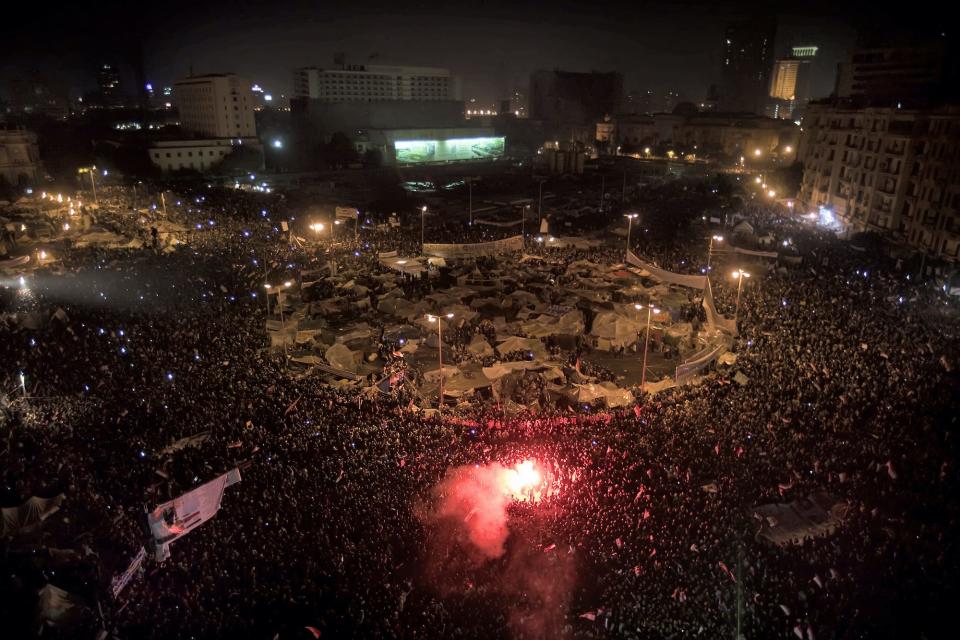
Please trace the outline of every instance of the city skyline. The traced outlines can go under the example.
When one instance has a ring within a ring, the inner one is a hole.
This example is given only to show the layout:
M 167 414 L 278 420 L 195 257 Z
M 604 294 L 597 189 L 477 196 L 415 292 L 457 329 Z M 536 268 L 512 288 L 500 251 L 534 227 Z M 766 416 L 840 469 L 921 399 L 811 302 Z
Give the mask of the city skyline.
M 142 53 L 145 79 L 155 86 L 168 85 L 190 74 L 237 72 L 276 94 L 290 95 L 292 69 L 308 66 L 332 67 L 336 53 L 345 53 L 347 62 L 446 67 L 463 82 L 463 97 L 490 105 L 528 86 L 530 74 L 538 69 L 622 72 L 626 90 L 676 91 L 694 103 L 705 98 L 710 86 L 720 83 L 723 34 L 726 24 L 752 12 L 750 3 L 729 3 L 708 12 L 701 3 L 645 3 L 637 5 L 611 5 L 602 13 L 571 3 L 543 17 L 535 4 L 486 4 L 481 11 L 423 3 L 400 10 L 373 0 L 366 3 L 318 7 L 299 2 L 282 3 L 278 9 L 256 1 L 227 11 L 217 2 L 189 10 L 175 4 L 159 14 L 107 4 L 87 12 L 65 12 L 46 21 L 27 14 L 9 36 L 18 53 L 0 65 L 0 93 L 6 94 L 8 81 L 26 66 L 76 97 L 95 86 L 95 70 L 102 62 L 119 65 L 127 89 L 136 81 L 132 63 Z M 820 47 L 812 80 L 812 96 L 824 97 L 832 88 L 836 64 L 846 58 L 857 34 L 844 17 L 807 10 L 803 13 L 780 13 L 773 57 L 785 55 L 791 46 L 803 43 Z M 31 25 L 51 35 L 53 42 L 36 42 L 25 36 Z

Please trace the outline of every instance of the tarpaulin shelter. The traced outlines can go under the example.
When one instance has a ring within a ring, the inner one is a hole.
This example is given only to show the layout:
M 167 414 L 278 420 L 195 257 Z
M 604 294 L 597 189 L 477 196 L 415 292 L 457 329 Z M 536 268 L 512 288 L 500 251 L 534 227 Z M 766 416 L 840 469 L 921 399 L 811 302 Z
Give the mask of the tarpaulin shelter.
M 52 498 L 31 497 L 19 506 L 2 509 L 2 537 L 13 537 L 21 535 L 28 535 L 38 530 L 42 522 L 58 511 L 65 498 L 64 494 L 60 494 Z

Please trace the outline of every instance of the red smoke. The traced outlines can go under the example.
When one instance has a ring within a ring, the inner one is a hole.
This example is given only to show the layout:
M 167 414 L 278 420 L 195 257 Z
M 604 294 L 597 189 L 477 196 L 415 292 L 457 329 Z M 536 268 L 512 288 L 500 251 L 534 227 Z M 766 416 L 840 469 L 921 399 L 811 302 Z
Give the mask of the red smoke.
M 507 507 L 513 500 L 525 501 L 534 500 L 539 496 L 542 477 L 532 461 L 526 461 L 511 467 L 505 467 L 498 463 L 485 466 L 468 466 L 451 469 L 433 492 L 438 502 L 431 518 L 439 520 L 451 520 L 463 528 L 467 538 L 474 548 L 486 558 L 496 558 L 502 556 L 507 535 Z
M 431 504 L 421 506 L 420 515 L 428 529 L 429 551 L 426 555 L 425 578 L 445 598 L 480 588 L 495 601 L 502 599 L 508 603 L 507 623 L 514 637 L 532 640 L 558 640 L 567 636 L 565 620 L 575 581 L 574 557 L 556 550 L 556 543 L 545 547 L 541 540 L 527 540 L 523 530 L 518 530 L 508 546 L 508 508 L 515 502 L 539 503 L 541 497 L 548 495 L 546 474 L 532 461 L 528 460 L 508 467 L 498 463 L 457 467 L 450 470 L 434 489 Z M 541 518 L 549 518 L 549 511 L 538 504 L 535 508 Z M 496 563 L 489 562 L 500 558 L 504 559 Z

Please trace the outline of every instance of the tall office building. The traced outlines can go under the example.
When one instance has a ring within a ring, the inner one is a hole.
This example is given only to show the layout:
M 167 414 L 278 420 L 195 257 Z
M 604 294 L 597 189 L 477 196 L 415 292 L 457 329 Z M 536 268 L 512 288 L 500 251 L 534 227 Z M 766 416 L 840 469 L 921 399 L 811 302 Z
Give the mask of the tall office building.
M 243 138 L 256 136 L 252 95 L 250 82 L 233 74 L 210 74 L 185 78 L 174 84 L 174 96 L 179 111 L 180 123 L 184 129 L 212 138 Z
M 623 79 L 621 74 L 615 72 L 605 73 L 592 72 L 588 73 L 581 73 L 556 70 L 538 70 L 532 74 L 528 109 L 531 118 L 553 122 L 566 123 L 595 123 L 605 115 L 620 112 L 623 92 Z
M 97 81 L 101 102 L 105 105 L 118 105 L 123 101 L 122 90 L 120 75 L 116 68 L 110 64 L 102 64 L 98 70 L 97 75 Z
M 720 109 L 724 111 L 762 113 L 765 107 L 773 58 L 773 49 L 776 30 L 776 20 L 771 17 L 758 17 L 729 24 L 725 30 L 720 93 Z
M 835 92 L 836 97 L 851 99 L 859 104 L 894 106 L 923 106 L 960 101 L 960 50 L 956 36 L 935 23 L 916 26 L 909 23 L 909 16 L 898 16 L 864 28 L 860 33 L 856 46 L 849 60 L 839 64 Z
M 779 59 L 775 63 L 772 70 L 769 97 L 766 113 L 769 117 L 781 119 L 800 119 L 804 107 L 810 98 L 810 85 L 812 61 L 817 51 L 817 46 L 804 46 L 802 47 L 793 47 L 791 56 Z
M 308 98 L 331 102 L 397 100 L 461 100 L 460 82 L 446 68 L 374 65 L 341 65 L 340 68 L 327 69 L 312 67 L 296 69 L 294 73 L 294 98 Z

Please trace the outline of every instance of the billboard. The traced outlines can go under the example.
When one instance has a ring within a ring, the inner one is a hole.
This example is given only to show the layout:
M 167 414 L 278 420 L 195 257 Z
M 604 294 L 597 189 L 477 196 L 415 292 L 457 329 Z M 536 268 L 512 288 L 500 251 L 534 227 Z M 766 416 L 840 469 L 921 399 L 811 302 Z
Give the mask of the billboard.
M 408 164 L 471 160 L 497 159 L 503 155 L 505 143 L 505 136 L 497 137 L 479 137 L 439 140 L 398 140 L 394 142 L 397 163 Z

